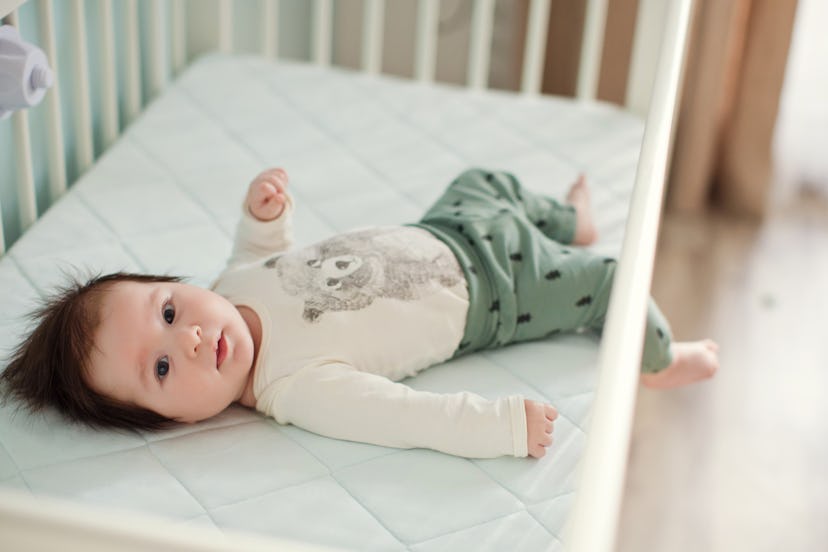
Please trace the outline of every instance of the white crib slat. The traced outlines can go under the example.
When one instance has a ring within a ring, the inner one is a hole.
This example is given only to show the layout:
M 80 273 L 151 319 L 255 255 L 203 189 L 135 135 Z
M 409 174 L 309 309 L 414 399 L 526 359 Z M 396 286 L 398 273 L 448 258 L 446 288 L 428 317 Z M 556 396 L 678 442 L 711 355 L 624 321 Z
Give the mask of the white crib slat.
M 646 114 L 653 88 L 658 57 L 658 52 L 651 44 L 660 44 L 664 30 L 662 23 L 666 13 L 666 6 L 662 0 L 639 0 L 635 28 L 631 61 L 628 75 L 625 102 L 625 106 L 632 111 L 642 115 Z
M 45 96 L 46 116 L 48 135 L 48 150 L 50 185 L 50 199 L 53 203 L 65 192 L 67 185 L 62 120 L 60 100 L 59 70 L 55 44 L 55 33 L 53 8 L 51 0 L 38 0 L 39 23 L 41 35 L 41 44 L 55 75 L 54 84 Z
M 540 94 L 548 30 L 550 0 L 531 0 L 530 9 L 527 22 L 527 35 L 524 47 L 524 55 L 521 80 L 521 92 L 528 94 Z
M 468 62 L 467 81 L 470 88 L 481 89 L 487 88 L 489 69 L 494 12 L 495 4 L 494 0 L 477 0 L 473 5 L 471 36 L 471 49 Z
M 416 79 L 425 82 L 433 82 L 435 75 L 439 17 L 440 7 L 439 0 L 419 0 L 417 17 L 415 75 Z
M 267 57 L 275 58 L 278 57 L 278 45 L 279 7 L 278 0 L 262 0 L 262 5 L 261 30 L 260 30 L 262 54 Z
M 84 0 L 73 0 L 71 13 L 73 33 L 72 41 L 75 64 L 75 127 L 77 162 L 79 174 L 85 172 L 92 164 L 94 156 L 92 130 L 92 122 L 90 101 L 89 78 L 84 7 Z
M 615 277 L 599 354 L 599 376 L 588 433 L 589 437 L 581 463 L 578 489 L 569 522 L 568 549 L 586 552 L 607 552 L 614 549 L 638 381 L 647 307 L 672 130 L 690 18 L 692 0 L 673 0 L 670 5 L 656 73 L 658 77 L 647 117 L 622 250 Z
M 17 181 L 17 190 L 21 229 L 24 231 L 34 223 L 37 218 L 37 214 L 29 128 L 27 110 L 20 110 L 12 114 L 16 155 Z M 18 12 L 14 10 L 8 16 L 7 20 L 10 25 L 20 28 L 18 16 Z
M 140 48 L 138 29 L 139 22 L 137 0 L 126 0 L 124 11 L 125 44 L 126 80 L 125 98 L 127 123 L 132 122 L 141 111 L 142 101 L 142 90 Z
M 607 0 L 588 0 L 577 82 L 576 95 L 581 100 L 591 100 L 596 98 L 602 57 L 607 7 Z
M 37 219 L 37 214 L 29 128 L 28 113 L 25 109 L 14 113 L 12 117 L 13 121 L 16 152 L 16 160 L 18 188 L 18 201 L 20 216 L 20 224 L 23 231 L 29 228 Z
M 383 40 L 383 24 L 385 9 L 385 0 L 365 0 L 364 5 L 363 31 L 362 54 L 362 69 L 366 72 L 372 74 L 376 74 L 381 71 Z
M 332 17 L 332 4 L 331 0 L 315 0 L 314 4 L 313 23 L 312 36 L 313 34 L 313 62 L 320 65 L 329 65 L 331 61 Z
M 117 79 L 114 54 L 115 48 L 113 21 L 112 0 L 100 0 L 100 15 L 102 46 L 101 50 L 102 94 L 102 116 L 103 146 L 107 149 L 116 139 L 119 132 L 119 120 L 117 108 Z
M 186 15 L 186 9 L 185 0 L 173 0 L 172 7 L 172 62 L 174 74 L 179 74 L 184 68 L 186 64 L 187 54 L 187 38 Z
M 232 0 L 220 0 L 219 7 L 219 14 L 217 44 L 219 51 L 226 53 L 230 53 L 233 48 L 234 13 Z
M 153 97 L 157 96 L 166 86 L 168 80 L 167 59 L 167 39 L 166 26 L 167 18 L 163 0 L 151 0 L 150 5 L 149 27 L 150 33 L 150 57 L 149 61 L 150 73 L 150 92 Z

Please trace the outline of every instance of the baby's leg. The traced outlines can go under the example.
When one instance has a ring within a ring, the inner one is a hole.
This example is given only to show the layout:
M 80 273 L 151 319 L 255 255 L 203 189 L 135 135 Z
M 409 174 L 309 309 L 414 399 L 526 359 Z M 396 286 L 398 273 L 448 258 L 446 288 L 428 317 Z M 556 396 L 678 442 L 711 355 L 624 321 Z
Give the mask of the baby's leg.
M 514 340 L 522 341 L 560 332 L 569 332 L 584 328 L 602 332 L 610 299 L 616 266 L 615 260 L 596 255 L 588 250 L 563 246 L 538 235 L 533 247 L 525 248 L 520 260 L 514 289 L 518 291 Z M 674 360 L 674 350 L 669 324 L 651 299 L 647 312 L 642 361 L 642 372 L 649 373 L 660 372 L 672 364 Z
M 652 388 L 670 388 L 691 384 L 712 377 L 718 369 L 718 347 L 711 339 L 693 342 L 673 342 L 669 324 L 651 298 L 648 305 L 641 365 L 641 383 Z M 602 317 L 591 326 L 600 331 L 604 321 Z
M 584 246 L 594 243 L 597 238 L 597 230 L 594 223 L 592 210 L 590 190 L 585 177 L 582 173 L 571 186 L 567 194 L 565 205 L 544 195 L 536 194 L 522 187 L 514 177 L 509 175 L 521 198 L 521 204 L 530 220 L 549 238 L 560 243 Z
M 604 322 L 611 293 L 616 263 L 613 259 L 602 257 L 584 249 L 565 246 L 548 239 L 535 230 L 530 243 L 525 235 L 523 239 L 524 246 L 520 262 L 515 264 L 515 282 L 513 289 L 517 291 L 517 310 L 519 319 L 526 322 L 517 325 L 515 339 L 519 341 L 538 338 L 551 333 L 570 332 L 583 328 L 592 328 L 600 331 Z M 657 340 L 659 335 L 653 329 L 652 336 Z M 670 333 L 664 329 L 662 336 Z
M 718 369 L 718 346 L 710 339 L 693 342 L 674 342 L 670 333 L 669 324 L 651 298 L 648 309 L 641 369 L 641 382 L 646 386 L 654 388 L 666 388 L 677 387 L 697 382 L 712 377 Z
M 571 187 L 567 195 L 567 202 L 575 208 L 576 214 L 576 228 L 572 243 L 575 245 L 589 245 L 595 242 L 598 236 L 597 231 L 593 219 L 590 191 L 585 177 L 582 173 Z
M 713 376 L 718 369 L 718 345 L 710 339 L 693 342 L 673 342 L 669 324 L 653 300 L 650 298 L 648 305 L 641 365 L 641 381 L 645 386 L 662 389 L 683 386 L 704 380 Z M 601 332 L 603 328 L 610 295 L 615 263 L 605 259 L 603 268 L 606 272 L 601 275 L 602 267 L 594 262 L 585 263 L 583 277 L 585 282 L 593 281 L 599 284 L 589 297 L 595 299 L 591 309 L 584 312 L 583 325 Z M 588 274 L 599 274 L 596 278 Z
M 589 189 L 582 177 L 570 188 L 566 204 L 524 188 L 512 173 L 471 169 L 464 172 L 453 181 L 444 195 L 423 219 L 445 218 L 452 213 L 459 217 L 485 219 L 490 220 L 508 213 L 528 221 L 548 238 L 563 244 L 587 245 L 595 241 L 596 234 L 592 218 Z
M 643 373 L 640 380 L 645 386 L 658 389 L 664 389 L 678 387 L 709 379 L 717 372 L 719 366 L 718 353 L 718 345 L 710 339 L 693 342 L 676 342 L 671 345 L 672 361 L 667 367 L 660 371 L 653 373 Z

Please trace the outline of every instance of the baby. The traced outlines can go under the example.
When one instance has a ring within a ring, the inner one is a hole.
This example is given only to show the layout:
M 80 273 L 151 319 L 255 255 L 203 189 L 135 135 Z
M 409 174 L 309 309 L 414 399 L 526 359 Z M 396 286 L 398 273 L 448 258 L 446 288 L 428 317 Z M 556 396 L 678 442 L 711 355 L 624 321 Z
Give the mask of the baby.
M 570 188 L 566 204 L 529 192 L 510 173 L 469 170 L 458 176 L 417 225 L 378 227 L 346 233 L 302 249 L 291 250 L 294 201 L 287 191 L 288 177 L 282 168 L 262 172 L 250 184 L 229 265 L 209 290 L 182 283 L 177 277 L 116 273 L 69 286 L 43 306 L 31 337 L 19 346 L 1 377 L 6 394 L 20 398 L 34 410 L 53 405 L 69 418 L 95 426 L 156 429 L 174 422 L 197 423 L 236 403 L 262 411 L 283 424 L 292 424 L 329 437 L 403 448 L 425 447 L 465 457 L 542 456 L 551 444 L 555 407 L 515 395 L 491 401 L 467 392 L 444 394 L 417 391 L 397 382 L 444 360 L 475 351 L 585 328 L 601 330 L 607 308 L 616 262 L 578 247 L 596 241 L 588 188 L 582 177 Z M 644 385 L 661 388 L 680 386 L 711 377 L 718 368 L 717 345 L 710 340 L 674 344 L 666 321 L 651 301 L 648 312 L 641 376 Z

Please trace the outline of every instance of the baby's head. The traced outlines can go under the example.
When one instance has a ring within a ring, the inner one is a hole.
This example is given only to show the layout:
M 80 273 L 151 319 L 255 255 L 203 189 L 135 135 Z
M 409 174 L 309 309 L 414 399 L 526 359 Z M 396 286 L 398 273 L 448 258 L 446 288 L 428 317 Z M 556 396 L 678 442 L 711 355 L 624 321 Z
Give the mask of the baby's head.
M 191 422 L 209 418 L 240 398 L 248 383 L 254 356 L 253 344 L 249 329 L 238 311 L 229 301 L 212 291 L 182 283 L 175 277 L 118 273 L 94 278 L 84 284 L 72 283 L 50 299 L 34 316 L 37 324 L 29 338 L 18 347 L 0 378 L 7 394 L 23 400 L 33 411 L 52 406 L 70 419 L 93 426 L 144 429 L 158 429 L 176 421 Z

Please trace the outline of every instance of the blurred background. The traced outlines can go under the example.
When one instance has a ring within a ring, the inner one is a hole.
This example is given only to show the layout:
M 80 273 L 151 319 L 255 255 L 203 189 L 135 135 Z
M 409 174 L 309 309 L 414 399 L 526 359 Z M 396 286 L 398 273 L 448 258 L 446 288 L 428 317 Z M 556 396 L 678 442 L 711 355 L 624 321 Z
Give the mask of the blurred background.
M 715 338 L 721 345 L 721 371 L 714 380 L 689 388 L 659 393 L 644 389 L 639 393 L 617 549 L 626 552 L 649 550 L 691 551 L 814 551 L 828 548 L 828 444 L 828 409 L 822 393 L 828 386 L 828 106 L 828 36 L 823 32 L 828 19 L 828 3 L 823 0 L 697 0 L 694 37 L 689 58 L 652 290 L 680 339 Z

